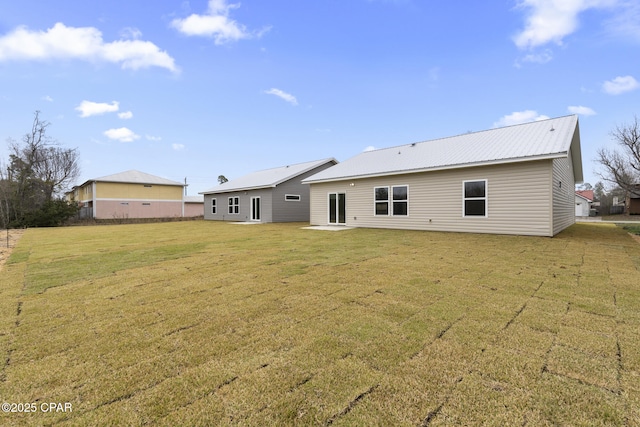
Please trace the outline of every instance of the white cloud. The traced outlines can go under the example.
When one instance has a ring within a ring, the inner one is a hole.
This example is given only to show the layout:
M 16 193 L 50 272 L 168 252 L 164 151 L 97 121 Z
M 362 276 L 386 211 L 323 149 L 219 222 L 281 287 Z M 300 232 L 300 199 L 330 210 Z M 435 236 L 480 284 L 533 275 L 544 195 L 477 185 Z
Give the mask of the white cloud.
M 128 111 L 124 112 L 118 113 L 118 117 L 123 120 L 130 119 L 133 117 L 133 113 L 131 111 Z
M 550 62 L 553 58 L 552 51 L 546 48 L 543 52 L 535 53 L 530 53 L 526 55 L 516 62 L 516 67 L 520 67 L 522 63 L 526 62 L 530 63 L 534 63 L 543 64 Z
M 596 112 L 592 109 L 588 107 L 580 106 L 568 106 L 568 111 L 573 114 L 577 114 L 587 116 L 596 115 Z
M 274 95 L 288 102 L 293 105 L 298 105 L 298 101 L 297 101 L 296 97 L 279 89 L 275 88 L 271 89 L 263 92 L 266 94 Z
M 145 134 L 145 138 L 150 141 L 159 141 L 163 139 L 160 137 L 152 136 L 147 134 L 146 136 Z
M 216 44 L 220 45 L 225 43 L 253 37 L 254 35 L 247 30 L 245 26 L 229 18 L 229 13 L 231 9 L 239 8 L 241 4 L 227 4 L 225 0 L 209 0 L 207 11 L 203 15 L 193 14 L 183 19 L 175 19 L 171 22 L 171 26 L 187 36 L 202 36 L 214 38 Z M 260 37 L 267 29 L 255 34 L 256 37 Z
M 49 102 L 53 102 L 54 101 L 53 98 L 47 95 L 47 96 L 42 97 L 42 99 Z
M 131 130 L 125 127 L 121 127 L 123 128 L 110 129 L 104 132 L 104 135 L 111 139 L 116 140 L 122 142 L 132 142 L 140 138 L 140 136 L 136 134 Z
M 172 146 L 173 150 L 178 151 L 182 151 L 185 147 L 185 145 L 184 144 L 180 144 L 174 143 Z
M 119 107 L 119 103 L 117 101 L 113 101 L 111 104 L 105 103 L 99 103 L 83 100 L 79 106 L 74 109 L 80 112 L 80 117 L 88 117 L 97 115 L 101 115 L 106 113 L 118 111 Z
M 603 82 L 602 90 L 606 93 L 612 95 L 616 95 L 631 91 L 639 88 L 640 86 L 638 82 L 634 77 L 630 76 L 618 76 L 612 80 Z
M 43 31 L 32 31 L 23 25 L 4 36 L 0 37 L 0 61 L 17 60 L 36 60 L 77 59 L 92 62 L 98 62 L 102 61 L 120 64 L 121 68 L 134 70 L 156 66 L 175 72 L 179 71 L 175 64 L 174 60 L 166 51 L 162 51 L 154 44 L 148 41 L 134 40 L 119 40 L 105 44 L 102 38 L 102 33 L 94 27 L 68 27 L 61 23 L 56 23 L 53 27 Z
M 618 0 L 521 0 L 518 5 L 521 8 L 528 9 L 525 28 L 513 38 L 516 45 L 521 49 L 538 47 L 551 42 L 561 45 L 564 37 L 576 31 L 579 25 L 578 15 L 588 9 L 606 7 L 615 5 Z
M 120 35 L 122 39 L 127 39 L 136 40 L 142 37 L 142 32 L 138 29 L 134 27 L 126 27 L 120 31 Z
M 549 119 L 548 116 L 538 114 L 535 110 L 527 110 L 519 112 L 514 112 L 501 118 L 496 122 L 493 125 L 494 128 L 514 125 L 531 122 Z

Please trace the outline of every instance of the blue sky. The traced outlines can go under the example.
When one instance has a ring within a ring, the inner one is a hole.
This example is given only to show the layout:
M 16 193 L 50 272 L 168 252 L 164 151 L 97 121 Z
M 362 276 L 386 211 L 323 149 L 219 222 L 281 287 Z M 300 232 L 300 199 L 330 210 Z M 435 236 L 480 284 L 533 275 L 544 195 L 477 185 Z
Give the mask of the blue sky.
M 609 131 L 640 113 L 640 5 L 634 0 L 554 0 L 448 1 L 384 0 L 262 1 L 192 0 L 188 1 L 0 0 L 0 159 L 7 160 L 6 139 L 20 140 L 30 128 L 36 109 L 51 125 L 47 133 L 65 146 L 79 148 L 82 172 L 81 181 L 133 169 L 188 183 L 190 196 L 216 185 L 218 174 L 231 179 L 256 170 L 330 157 L 343 161 L 370 147 L 381 148 L 575 113 L 579 113 L 585 181 L 596 184 L 594 156 L 599 147 L 612 147 Z

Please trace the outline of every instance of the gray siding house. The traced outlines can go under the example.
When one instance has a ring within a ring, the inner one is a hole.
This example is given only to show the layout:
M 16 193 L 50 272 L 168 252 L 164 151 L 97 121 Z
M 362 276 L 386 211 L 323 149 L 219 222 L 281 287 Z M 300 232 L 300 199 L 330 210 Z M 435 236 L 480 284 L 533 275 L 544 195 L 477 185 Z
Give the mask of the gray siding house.
M 290 165 L 256 172 L 227 182 L 206 191 L 199 193 L 204 195 L 204 220 L 269 222 L 308 222 L 310 217 L 309 186 L 301 183 L 302 180 L 336 164 L 336 160 L 331 158 L 321 160 Z
M 575 222 L 575 183 L 583 180 L 578 117 L 568 116 L 383 149 L 364 152 L 304 180 L 310 187 L 312 225 L 341 225 L 357 227 L 388 228 L 480 233 L 553 236 Z

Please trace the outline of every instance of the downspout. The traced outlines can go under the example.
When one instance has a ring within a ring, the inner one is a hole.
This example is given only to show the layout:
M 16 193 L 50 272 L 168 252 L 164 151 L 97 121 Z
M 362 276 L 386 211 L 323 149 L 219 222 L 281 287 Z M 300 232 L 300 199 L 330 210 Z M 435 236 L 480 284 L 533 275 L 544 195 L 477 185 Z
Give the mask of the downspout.
M 184 182 L 185 180 L 184 186 L 184 190 L 182 193 L 182 216 L 184 219 L 185 213 L 185 198 L 187 194 L 187 185 L 188 187 L 187 181 L 187 177 L 185 177 Z
M 96 219 L 97 202 L 96 197 L 96 190 L 97 186 L 96 185 L 96 181 L 93 181 L 92 184 L 92 213 L 93 219 Z

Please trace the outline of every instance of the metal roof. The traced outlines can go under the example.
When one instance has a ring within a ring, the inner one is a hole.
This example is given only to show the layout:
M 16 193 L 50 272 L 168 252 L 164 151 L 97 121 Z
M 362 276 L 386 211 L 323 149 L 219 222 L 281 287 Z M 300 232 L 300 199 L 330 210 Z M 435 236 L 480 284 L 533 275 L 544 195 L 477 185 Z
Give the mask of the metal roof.
M 123 172 L 89 180 L 86 182 L 113 182 L 134 183 L 145 184 L 168 185 L 184 186 L 184 183 L 174 181 L 160 177 L 135 170 L 131 170 Z
M 354 178 L 359 178 L 447 169 L 550 158 L 567 157 L 570 147 L 576 183 L 582 181 L 582 168 L 577 115 L 573 115 L 477 132 L 388 148 L 363 152 L 334 166 L 324 170 L 304 180 L 304 183 L 326 182 Z
M 203 203 L 204 201 L 204 196 L 184 196 L 183 199 L 185 203 Z
M 242 191 L 275 187 L 279 184 L 310 171 L 318 167 L 328 163 L 336 164 L 338 162 L 333 158 L 326 159 L 284 166 L 255 172 L 227 182 L 200 193 L 198 194 L 206 194 L 223 193 L 237 191 Z

